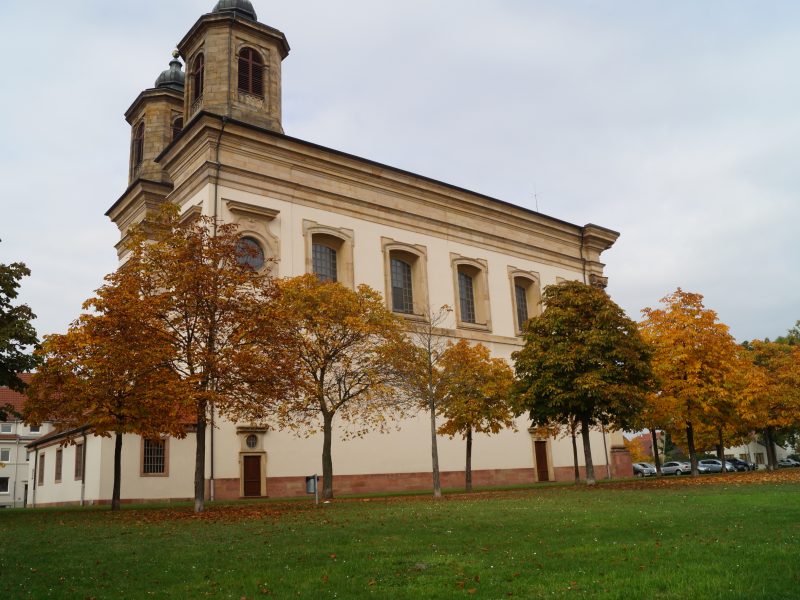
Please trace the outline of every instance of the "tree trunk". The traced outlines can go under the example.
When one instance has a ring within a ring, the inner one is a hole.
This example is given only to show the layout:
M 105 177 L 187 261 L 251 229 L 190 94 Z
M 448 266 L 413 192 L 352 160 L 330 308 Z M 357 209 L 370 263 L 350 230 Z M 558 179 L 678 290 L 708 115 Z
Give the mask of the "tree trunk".
M 442 497 L 437 440 L 436 411 L 435 402 L 432 390 L 429 390 L 429 403 L 430 419 L 431 441 L 432 463 L 433 491 L 434 498 L 440 498 Z
M 691 466 L 691 473 L 694 477 L 699 475 L 698 464 L 695 447 L 693 426 L 691 422 L 688 422 L 686 429 L 687 442 Z
M 775 449 L 773 432 L 775 428 L 768 427 L 764 430 L 767 464 L 767 470 L 771 472 L 777 468 L 777 459 Z
M 332 447 L 332 430 L 333 414 L 326 412 L 323 415 L 323 444 L 322 457 L 323 483 L 322 496 L 323 500 L 328 500 L 333 499 L 333 484 Z
M 206 413 L 207 405 L 205 400 L 199 400 L 197 404 L 196 448 L 195 463 L 194 492 L 194 509 L 195 513 L 200 513 L 204 511 L 205 495 L 205 463 L 206 431 L 207 427 L 206 418 Z
M 472 443 L 472 432 L 471 428 L 468 428 L 466 436 L 466 457 L 465 480 L 465 490 L 468 492 L 472 492 L 472 474 L 471 465 Z
M 584 451 L 586 478 L 586 485 L 594 485 L 596 484 L 591 453 L 589 434 L 589 428 L 590 426 L 589 419 L 582 417 L 581 420 L 581 432 Z
M 115 511 L 120 509 L 121 485 L 121 457 L 123 436 L 121 432 L 116 432 L 115 435 L 114 460 L 114 468 L 112 493 L 111 510 Z
M 575 481 L 577 484 L 580 480 L 580 475 L 578 457 L 577 442 L 577 438 L 576 433 L 574 427 L 571 431 L 572 445 L 573 454 L 574 474 Z
M 656 468 L 657 476 L 662 476 L 661 465 L 658 447 L 657 431 L 653 428 L 650 429 L 652 439 L 652 443 L 654 460 Z
M 720 461 L 722 465 L 722 472 L 723 474 L 727 472 L 724 451 L 724 442 L 722 428 L 717 428 L 718 435 L 717 452 L 717 456 Z

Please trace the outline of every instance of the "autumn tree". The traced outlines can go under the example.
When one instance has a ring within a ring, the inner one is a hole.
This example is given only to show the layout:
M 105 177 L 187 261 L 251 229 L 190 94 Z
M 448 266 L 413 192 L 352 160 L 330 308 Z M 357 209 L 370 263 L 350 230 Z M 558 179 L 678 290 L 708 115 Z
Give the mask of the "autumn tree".
M 196 434 L 194 493 L 195 512 L 202 512 L 205 501 L 206 438 L 209 421 L 216 413 L 234 420 L 267 420 L 278 403 L 293 393 L 297 385 L 296 355 L 292 350 L 292 332 L 288 317 L 281 312 L 280 291 L 271 275 L 269 262 L 260 265 L 264 256 L 251 256 L 253 249 L 241 241 L 235 224 L 221 225 L 206 217 L 182 223 L 175 207 L 167 205 L 155 221 L 133 231 L 124 266 L 108 279 L 113 285 L 122 277 L 132 277 L 137 288 L 136 294 L 142 307 L 141 328 L 155 338 L 164 339 L 171 352 L 168 368 L 184 382 L 182 401 L 191 404 Z
M 510 402 L 513 383 L 513 371 L 505 360 L 491 357 L 490 350 L 481 344 L 472 345 L 461 339 L 457 344 L 448 346 L 444 352 L 439 363 L 441 382 L 441 399 L 438 409 L 445 421 L 438 429 L 438 433 L 453 437 L 459 433 L 466 441 L 465 489 L 472 492 L 472 451 L 473 433 L 496 434 L 503 428 L 514 427 L 514 414 Z
M 70 325 L 67 333 L 47 336 L 37 354 L 43 361 L 26 392 L 25 417 L 30 424 L 39 425 L 46 420 L 54 421 L 59 428 L 65 430 L 86 426 L 96 435 L 103 437 L 114 435 L 114 465 L 111 509 L 116 511 L 120 507 L 122 439 L 125 433 L 135 433 L 147 437 L 157 438 L 164 434 L 180 437 L 185 436 L 184 419 L 188 408 L 179 400 L 186 396 L 181 381 L 168 366 L 172 352 L 163 336 L 155 336 L 141 325 L 143 314 L 137 287 L 131 277 L 121 275 L 108 282 L 97 291 L 97 296 L 85 303 L 84 310 L 90 310 Z
M 30 271 L 23 263 L 16 262 L 9 264 L 0 263 L 0 385 L 19 392 L 24 390 L 26 384 L 18 377 L 19 373 L 28 372 L 36 367 L 36 358 L 31 354 L 38 341 L 32 322 L 36 317 L 27 305 L 14 303 L 17 297 L 21 278 L 30 275 Z
M 434 312 L 426 311 L 423 319 L 406 322 L 408 344 L 400 347 L 397 353 L 398 382 L 407 396 L 428 412 L 430 428 L 433 494 L 435 498 L 441 498 L 442 494 L 438 450 L 437 435 L 438 431 L 437 422 L 438 407 L 443 391 L 440 385 L 441 381 L 439 364 L 447 346 L 445 332 L 442 328 L 453 310 L 449 306 L 444 305 Z
M 651 437 L 653 450 L 653 459 L 656 467 L 657 475 L 661 476 L 661 459 L 658 446 L 658 431 L 661 430 L 671 429 L 674 411 L 673 398 L 666 396 L 657 391 L 651 391 L 645 397 L 645 401 L 640 412 L 635 420 L 634 429 L 648 429 Z
M 294 344 L 299 357 L 298 375 L 301 380 L 296 392 L 277 406 L 276 418 L 280 427 L 292 429 L 309 435 L 321 429 L 323 436 L 322 460 L 323 482 L 322 497 L 328 499 L 333 498 L 333 475 L 332 442 L 336 418 L 351 426 L 342 433 L 347 436 L 360 436 L 370 432 L 386 430 L 390 417 L 403 416 L 404 405 L 394 386 L 396 349 L 402 346 L 401 322 L 386 306 L 380 293 L 365 285 L 352 290 L 339 283 L 322 281 L 310 274 L 283 281 L 281 285 L 289 323 L 294 329 Z
M 766 341 L 754 341 L 746 344 L 747 355 L 751 361 L 748 373 L 748 385 L 746 397 L 740 408 L 742 418 L 751 428 L 762 432 L 767 452 L 767 469 L 772 470 L 777 467 L 777 456 L 775 450 L 776 439 L 780 433 L 800 428 L 800 346 Z
M 658 394 L 663 401 L 673 406 L 673 425 L 683 429 L 694 475 L 698 475 L 695 436 L 697 428 L 708 428 L 709 422 L 720 418 L 719 400 L 729 398 L 731 393 L 730 382 L 737 363 L 737 347 L 725 324 L 719 322 L 715 312 L 704 307 L 702 295 L 678 290 L 662 299 L 663 308 L 657 309 L 647 308 L 642 311 L 645 318 L 640 325 L 644 337 L 653 349 L 653 368 L 659 383 Z
M 797 346 L 800 346 L 800 320 L 798 320 L 794 326 L 788 331 L 786 335 L 777 337 L 775 341 L 778 343 Z
M 639 412 L 651 383 L 650 350 L 641 338 L 636 326 L 604 291 L 578 282 L 566 282 L 545 288 L 543 299 L 545 309 L 541 315 L 531 319 L 524 334 L 525 346 L 513 355 L 516 367 L 518 403 L 527 409 L 534 424 L 567 423 L 571 416 L 580 422 L 586 469 L 586 481 L 590 486 L 595 483 L 589 436 L 590 428 L 599 421 L 609 426 L 625 428 Z

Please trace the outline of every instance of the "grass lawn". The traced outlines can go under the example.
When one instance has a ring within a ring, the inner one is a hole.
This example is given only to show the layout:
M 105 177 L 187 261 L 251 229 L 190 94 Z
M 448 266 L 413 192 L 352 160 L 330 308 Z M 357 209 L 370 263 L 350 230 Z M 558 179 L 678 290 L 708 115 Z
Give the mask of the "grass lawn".
M 588 489 L 561 486 L 447 497 L 437 503 L 424 496 L 338 500 L 317 510 L 310 502 L 261 502 L 212 506 L 202 517 L 192 516 L 190 507 L 133 507 L 114 514 L 105 509 L 0 510 L 0 598 L 338 598 L 560 598 L 800 598 L 800 475 L 754 475 L 750 477 L 707 477 L 702 484 L 688 480 L 630 482 Z

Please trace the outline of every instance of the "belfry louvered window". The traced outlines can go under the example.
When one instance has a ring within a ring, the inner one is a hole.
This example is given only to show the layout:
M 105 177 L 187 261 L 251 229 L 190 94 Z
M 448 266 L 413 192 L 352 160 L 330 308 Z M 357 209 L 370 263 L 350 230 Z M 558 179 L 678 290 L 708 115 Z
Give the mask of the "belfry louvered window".
M 141 122 L 135 126 L 132 145 L 132 155 L 134 168 L 138 168 L 142 163 L 143 159 L 144 141 L 144 122 Z
M 253 48 L 245 47 L 239 52 L 238 65 L 238 87 L 239 91 L 244 92 L 260 97 L 264 97 L 264 69 L 263 60 L 260 54 Z
M 193 92 L 192 99 L 195 101 L 202 97 L 204 84 L 204 54 L 198 54 L 193 63 L 192 71 L 191 75 L 192 79 Z

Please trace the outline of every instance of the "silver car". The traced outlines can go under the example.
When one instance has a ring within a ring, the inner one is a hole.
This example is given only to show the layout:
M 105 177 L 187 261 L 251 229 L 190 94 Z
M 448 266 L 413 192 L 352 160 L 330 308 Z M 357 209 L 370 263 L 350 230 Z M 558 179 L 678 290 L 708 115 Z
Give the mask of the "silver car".
M 670 461 L 662 464 L 661 470 L 663 475 L 676 475 L 691 474 L 691 467 L 690 463 L 686 462 L 674 461 Z
M 707 468 L 709 472 L 719 473 L 723 471 L 723 465 L 721 461 L 717 459 L 704 459 L 699 461 L 698 462 L 698 466 L 703 466 Z M 724 470 L 728 472 L 735 472 L 736 470 L 735 466 L 729 462 L 725 461 Z
M 633 463 L 633 471 L 635 476 L 640 477 L 646 477 L 655 476 L 657 472 L 655 466 L 648 463 L 641 462 L 637 463 Z

